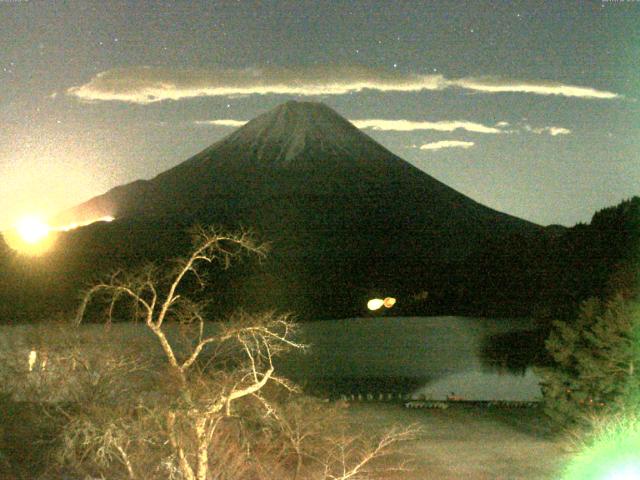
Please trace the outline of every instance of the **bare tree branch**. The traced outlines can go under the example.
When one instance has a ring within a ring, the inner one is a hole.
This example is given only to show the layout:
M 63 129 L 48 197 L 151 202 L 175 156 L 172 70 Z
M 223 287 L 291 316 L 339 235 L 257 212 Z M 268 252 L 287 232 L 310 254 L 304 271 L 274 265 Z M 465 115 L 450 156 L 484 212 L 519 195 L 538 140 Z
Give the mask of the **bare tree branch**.
M 233 455 L 237 470 L 223 478 L 246 479 L 272 474 L 276 478 L 304 478 L 330 480 L 353 480 L 367 478 L 374 469 L 374 461 L 392 452 L 397 443 L 412 438 L 416 431 L 412 428 L 393 430 L 374 441 L 355 435 L 334 436 L 336 410 L 327 417 L 317 401 L 283 406 L 266 386 L 272 385 L 277 393 L 288 397 L 299 388 L 275 373 L 274 358 L 288 351 L 306 349 L 296 336 L 296 326 L 290 316 L 273 313 L 251 314 L 241 311 L 205 331 L 206 303 L 189 300 L 185 285 L 189 275 L 201 288 L 206 284 L 205 266 L 220 261 L 225 268 L 232 259 L 247 253 L 262 257 L 265 253 L 264 245 L 256 243 L 248 233 L 221 234 L 212 229 L 197 228 L 194 247 L 187 259 L 180 260 L 172 271 L 166 275 L 151 264 L 135 274 L 118 272 L 86 291 L 78 310 L 75 322 L 81 323 L 93 298 L 107 301 L 107 321 L 114 319 L 123 300 L 132 303 L 136 310 L 134 318 L 140 318 L 162 348 L 161 362 L 164 366 L 155 372 L 150 392 L 138 395 L 133 417 L 129 417 L 128 431 L 115 422 L 96 429 L 85 428 L 87 435 L 78 435 L 68 445 L 81 445 L 79 452 L 117 461 L 120 474 L 125 471 L 131 480 L 143 474 L 154 478 L 170 473 L 171 478 L 186 480 L 206 480 L 219 477 L 213 468 L 228 468 L 224 463 Z M 153 472 L 139 465 L 146 460 L 138 452 L 155 450 L 160 463 Z M 106 368 L 133 373 L 136 369 L 123 360 L 104 363 Z M 280 462 L 281 468 L 277 474 L 268 469 L 269 461 Z M 177 340 L 168 324 L 178 325 L 180 335 Z M 237 450 L 232 453 L 225 452 L 230 442 L 235 442 Z M 80 361 L 88 376 L 92 366 Z M 76 422 L 76 433 L 85 427 Z M 275 457 L 267 462 L 264 457 L 267 453 Z M 243 472 L 241 478 L 233 475 L 238 472 Z

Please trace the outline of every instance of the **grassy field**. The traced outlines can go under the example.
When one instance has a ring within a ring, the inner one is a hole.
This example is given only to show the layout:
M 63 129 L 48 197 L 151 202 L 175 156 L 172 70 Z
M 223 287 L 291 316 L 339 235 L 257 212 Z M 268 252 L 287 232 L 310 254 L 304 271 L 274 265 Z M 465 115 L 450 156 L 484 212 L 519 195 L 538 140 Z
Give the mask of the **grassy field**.
M 419 424 L 423 430 L 418 439 L 402 444 L 399 453 L 380 462 L 391 464 L 408 457 L 412 468 L 408 471 L 390 473 L 378 478 L 393 480 L 517 480 L 557 479 L 564 462 L 568 457 L 559 443 L 548 434 L 546 423 L 538 408 L 503 409 L 454 404 L 445 410 L 407 409 L 400 404 L 371 402 L 351 403 L 345 410 L 349 420 L 359 429 L 372 434 L 381 433 L 394 425 Z M 34 433 L 29 427 L 40 410 L 35 404 L 15 404 L 8 402 L 2 410 L 3 422 L 0 441 L 0 479 L 35 479 L 45 470 L 46 454 L 56 432 L 46 427 Z
M 464 405 L 454 405 L 445 410 L 407 409 L 397 404 L 371 403 L 352 403 L 347 410 L 352 422 L 365 426 L 367 431 L 381 431 L 395 424 L 407 425 L 414 423 L 420 425 L 424 430 L 418 439 L 404 444 L 401 448 L 401 454 L 411 456 L 412 470 L 405 472 L 390 473 L 384 478 L 410 480 L 517 480 L 557 479 L 568 456 L 562 449 L 560 443 L 550 436 L 542 412 L 537 408 L 512 409 L 488 408 Z

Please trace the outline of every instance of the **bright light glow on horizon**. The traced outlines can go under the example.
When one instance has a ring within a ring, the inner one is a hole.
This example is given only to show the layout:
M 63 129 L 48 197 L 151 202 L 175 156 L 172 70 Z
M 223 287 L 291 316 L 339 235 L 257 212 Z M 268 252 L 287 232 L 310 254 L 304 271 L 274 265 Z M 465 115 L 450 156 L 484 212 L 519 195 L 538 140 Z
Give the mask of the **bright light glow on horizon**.
M 39 217 L 32 215 L 21 218 L 16 225 L 16 230 L 22 239 L 29 244 L 33 245 L 40 242 L 49 234 L 51 227 Z
M 52 230 L 62 231 L 66 232 L 77 228 L 89 225 L 93 223 L 100 222 L 110 222 L 116 219 L 112 216 L 104 216 L 97 219 L 78 223 L 72 223 L 64 226 L 52 228 Z
M 26 215 L 15 222 L 14 228 L 8 229 L 2 232 L 3 237 L 9 247 L 21 254 L 32 256 L 38 256 L 50 250 L 55 242 L 57 235 L 52 230 L 50 226 L 38 215 Z
M 59 232 L 66 232 L 98 222 L 110 222 L 116 219 L 112 216 L 104 216 L 94 220 L 55 227 L 49 225 L 37 215 L 26 215 L 16 222 L 14 228 L 3 231 L 2 234 L 8 246 L 22 254 L 34 256 L 40 255 L 50 250 L 54 243 Z

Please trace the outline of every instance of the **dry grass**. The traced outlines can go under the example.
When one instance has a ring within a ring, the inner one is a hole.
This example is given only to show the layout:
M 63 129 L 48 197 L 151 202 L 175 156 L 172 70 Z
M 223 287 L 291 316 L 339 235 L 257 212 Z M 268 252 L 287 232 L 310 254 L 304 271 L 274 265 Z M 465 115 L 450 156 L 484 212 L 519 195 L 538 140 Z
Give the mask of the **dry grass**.
M 399 405 L 375 403 L 365 404 L 353 404 L 347 409 L 354 424 L 366 425 L 369 430 L 382 431 L 392 425 L 418 423 L 425 431 L 417 440 L 402 444 L 400 454 L 412 457 L 412 471 L 387 476 L 388 480 L 517 480 L 556 479 L 568 456 L 563 450 L 561 443 L 549 436 L 542 413 L 536 409 L 520 409 L 508 410 L 458 405 L 445 410 L 418 410 L 406 409 Z
M 369 434 L 381 433 L 395 425 L 408 425 L 417 423 L 424 429 L 418 438 L 399 445 L 400 452 L 380 460 L 379 467 L 396 465 L 407 457 L 412 468 L 408 471 L 385 473 L 383 478 L 391 480 L 500 480 L 518 480 L 555 479 L 569 456 L 563 449 L 562 443 L 546 436 L 546 426 L 541 413 L 534 409 L 494 410 L 467 406 L 453 406 L 446 410 L 410 410 L 396 404 L 372 403 L 352 404 L 343 410 L 353 424 L 363 426 Z M 33 479 L 35 471 L 42 472 L 45 446 L 36 440 L 37 448 L 32 451 L 23 446 L 34 442 L 33 432 L 23 431 L 31 424 L 25 416 L 37 413 L 22 409 L 13 412 L 4 423 L 4 453 L 6 462 L 14 466 L 10 470 L 8 465 L 0 466 L 0 478 Z M 39 436 L 47 437 L 49 432 L 40 432 Z

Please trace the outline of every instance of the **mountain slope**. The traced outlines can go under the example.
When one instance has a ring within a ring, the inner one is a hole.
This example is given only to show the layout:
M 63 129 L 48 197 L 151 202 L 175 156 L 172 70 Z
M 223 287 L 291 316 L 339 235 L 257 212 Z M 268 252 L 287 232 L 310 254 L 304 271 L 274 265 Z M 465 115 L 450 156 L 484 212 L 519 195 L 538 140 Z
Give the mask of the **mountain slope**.
M 541 227 L 483 206 L 448 187 L 390 152 L 322 103 L 288 102 L 262 115 L 186 161 L 152 179 L 119 186 L 60 215 L 59 223 L 79 222 L 106 215 L 115 216 L 117 220 L 103 229 L 120 234 L 102 236 L 100 250 L 126 252 L 125 258 L 156 257 L 153 236 L 165 236 L 192 223 L 213 223 L 227 228 L 250 227 L 273 244 L 272 254 L 256 278 L 244 282 L 260 290 L 261 303 L 289 309 L 331 312 L 332 317 L 358 313 L 366 296 L 376 293 L 406 296 L 421 291 L 458 288 L 454 273 L 480 244 L 515 234 L 530 236 L 542 231 Z M 244 289 L 246 299 L 258 297 Z M 330 297 L 331 307 L 323 306 Z M 125 246 L 121 237 L 130 239 Z
M 451 189 L 394 155 L 324 104 L 290 101 L 256 118 L 224 139 L 209 147 L 186 161 L 148 181 L 141 180 L 116 188 L 65 213 L 76 221 L 90 220 L 94 210 L 99 210 L 100 216 L 111 214 L 118 217 L 134 213 L 165 212 L 191 203 L 195 193 L 205 193 L 209 195 L 243 195 L 257 191 L 263 194 L 281 195 L 294 193 L 315 195 L 367 193 L 369 188 L 377 189 L 421 189 L 421 194 L 444 197 L 439 201 L 458 201 L 476 207 L 477 213 L 490 211 Z M 170 192 L 183 197 L 179 204 L 158 198 Z M 347 174 L 357 174 L 356 178 L 348 178 Z M 514 217 L 500 215 L 505 219 Z

